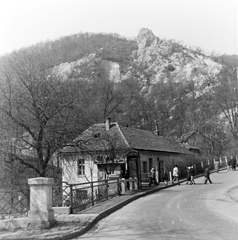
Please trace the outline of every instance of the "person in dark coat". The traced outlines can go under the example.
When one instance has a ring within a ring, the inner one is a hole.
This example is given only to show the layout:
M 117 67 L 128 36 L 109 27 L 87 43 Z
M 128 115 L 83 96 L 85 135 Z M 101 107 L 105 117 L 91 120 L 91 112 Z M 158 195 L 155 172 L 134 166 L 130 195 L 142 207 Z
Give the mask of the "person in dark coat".
M 231 162 L 231 167 L 234 172 L 236 169 L 236 157 L 233 156 Z
M 191 184 L 196 184 L 194 179 L 195 173 L 195 169 L 194 165 L 190 167 L 191 175 Z
M 186 184 L 190 183 L 190 186 L 192 184 L 191 179 L 191 168 L 189 165 L 187 168 L 187 180 Z
M 206 169 L 205 167 L 204 175 L 205 179 L 204 184 L 208 183 L 206 182 L 209 181 L 211 185 L 212 183 L 212 182 L 210 178 L 210 170 L 209 165 Z
M 150 178 L 149 186 L 153 185 L 151 184 L 158 185 L 156 179 L 155 170 L 153 167 L 150 172 L 149 178 Z
M 229 159 L 228 157 L 227 164 L 227 171 L 228 171 L 232 170 L 232 166 L 231 168 L 232 162 L 232 155 Z

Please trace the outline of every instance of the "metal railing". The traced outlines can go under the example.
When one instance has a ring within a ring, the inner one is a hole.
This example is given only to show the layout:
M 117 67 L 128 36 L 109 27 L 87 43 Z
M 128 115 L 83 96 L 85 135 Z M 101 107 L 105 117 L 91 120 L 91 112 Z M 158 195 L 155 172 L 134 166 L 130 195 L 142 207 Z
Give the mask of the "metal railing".
M 28 185 L 2 185 L 0 188 L 0 219 L 9 219 L 14 218 L 27 217 L 28 215 L 29 208 L 30 204 L 30 190 Z
M 73 184 L 68 184 L 67 182 L 63 182 L 62 185 L 54 185 L 52 191 L 53 189 L 53 199 L 52 203 L 53 207 L 67 206 L 71 206 L 71 213 L 75 213 L 79 212 L 100 202 L 119 195 L 120 193 L 120 182 L 119 178 L 112 180 L 108 180 L 89 182 L 85 183 Z

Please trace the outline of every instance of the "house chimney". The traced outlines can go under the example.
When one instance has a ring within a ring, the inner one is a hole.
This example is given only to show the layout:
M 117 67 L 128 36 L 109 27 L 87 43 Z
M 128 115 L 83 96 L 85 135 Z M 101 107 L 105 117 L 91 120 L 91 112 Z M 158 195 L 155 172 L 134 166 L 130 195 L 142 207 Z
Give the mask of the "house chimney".
M 110 118 L 106 118 L 106 130 L 109 130 L 110 128 L 111 119 Z

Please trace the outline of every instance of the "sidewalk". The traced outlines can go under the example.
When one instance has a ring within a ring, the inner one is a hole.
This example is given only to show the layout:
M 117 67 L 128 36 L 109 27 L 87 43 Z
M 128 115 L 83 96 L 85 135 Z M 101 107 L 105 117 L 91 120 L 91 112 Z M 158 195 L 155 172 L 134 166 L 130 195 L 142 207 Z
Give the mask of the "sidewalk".
M 33 230 L 3 231 L 0 232 L 0 240 L 38 240 L 42 239 L 51 240 L 64 240 L 69 239 L 80 236 L 86 232 L 97 222 L 104 218 L 108 215 L 124 206 L 129 203 L 139 198 L 158 191 L 162 189 L 167 188 L 174 186 L 175 185 L 170 184 L 167 186 L 162 183 L 158 186 L 152 187 L 145 187 L 137 191 L 131 191 L 124 195 L 119 196 L 103 202 L 85 210 L 80 212 L 80 214 L 60 215 L 56 215 L 55 218 L 57 222 L 51 229 L 37 230 Z M 234 201 L 238 203 L 238 187 L 234 187 L 228 191 L 228 196 Z M 182 180 L 179 182 L 184 182 L 187 180 Z
M 38 230 L 28 230 L 6 231 L 0 231 L 0 239 L 3 240 L 38 240 L 42 239 L 53 240 L 70 239 L 81 235 L 88 231 L 94 224 L 104 218 L 111 213 L 119 209 L 129 203 L 139 198 L 160 190 L 166 187 L 170 187 L 174 185 L 165 186 L 163 183 L 158 186 L 150 187 L 145 187 L 136 191 L 130 191 L 123 195 L 116 197 L 110 199 L 85 210 L 80 212 L 80 214 L 60 215 L 55 215 L 56 224 L 50 229 Z

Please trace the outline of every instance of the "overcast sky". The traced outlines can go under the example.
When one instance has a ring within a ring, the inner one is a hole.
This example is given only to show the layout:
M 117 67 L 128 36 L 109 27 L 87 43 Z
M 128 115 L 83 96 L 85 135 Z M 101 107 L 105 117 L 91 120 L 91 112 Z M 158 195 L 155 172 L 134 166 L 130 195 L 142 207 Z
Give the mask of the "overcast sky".
M 209 52 L 214 51 L 221 54 L 238 54 L 238 0 L 0 0 L 0 55 L 43 41 L 56 39 L 60 37 L 82 32 L 92 32 L 117 33 L 126 37 L 136 37 L 141 28 L 149 28 L 158 38 L 175 39 L 187 45 L 198 46 Z

